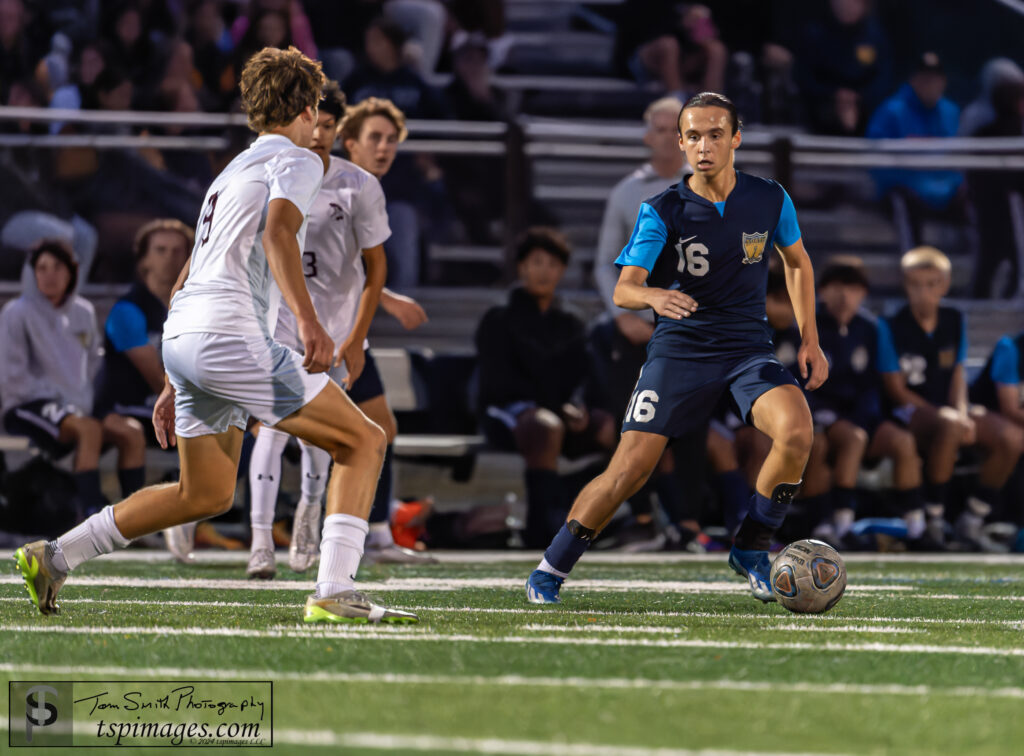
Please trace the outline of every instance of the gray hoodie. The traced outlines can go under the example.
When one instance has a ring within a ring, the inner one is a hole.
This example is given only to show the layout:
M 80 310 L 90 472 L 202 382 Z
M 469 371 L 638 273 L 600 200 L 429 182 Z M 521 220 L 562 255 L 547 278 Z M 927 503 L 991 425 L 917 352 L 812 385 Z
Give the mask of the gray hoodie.
M 53 400 L 72 405 L 84 413 L 91 412 L 93 403 L 94 377 L 99 366 L 101 341 L 92 304 L 74 293 L 59 307 L 55 307 L 39 292 L 33 274 L 23 278 L 24 292 L 21 297 L 7 303 L 0 312 L 0 401 L 4 413 L 14 407 L 39 399 Z
M 989 60 L 984 66 L 980 76 L 982 92 L 962 111 L 958 134 L 962 136 L 969 136 L 990 123 L 997 117 L 992 101 L 992 96 L 1000 85 L 1020 82 L 1024 81 L 1024 72 L 1013 60 L 1006 58 L 997 58 Z

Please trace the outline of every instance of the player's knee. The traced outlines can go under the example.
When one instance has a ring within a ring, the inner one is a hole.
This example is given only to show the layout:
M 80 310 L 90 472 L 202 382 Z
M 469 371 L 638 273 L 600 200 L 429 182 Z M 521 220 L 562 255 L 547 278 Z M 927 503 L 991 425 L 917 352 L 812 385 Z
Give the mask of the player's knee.
M 77 416 L 71 419 L 71 428 L 75 439 L 78 444 L 84 444 L 92 446 L 99 446 L 102 442 L 103 428 L 100 422 L 94 418 L 82 416 Z
M 906 431 L 900 431 L 894 435 L 892 443 L 895 457 L 902 459 L 908 459 L 917 457 L 917 448 L 915 440 L 912 434 Z
M 398 432 L 397 422 L 393 413 L 389 411 L 383 419 L 382 417 L 381 427 L 385 434 L 387 444 L 391 444 L 394 440 Z
M 1006 453 L 1013 456 L 1020 456 L 1024 448 L 1024 430 L 1015 424 L 1006 423 L 1003 428 L 1000 434 L 1000 439 L 1001 445 Z
M 336 445 L 331 451 L 332 457 L 336 463 L 352 462 L 352 453 L 367 457 L 371 464 L 381 464 L 384 458 L 388 442 L 388 437 L 384 429 L 380 425 L 368 419 L 357 429 L 356 443 L 350 448 L 340 444 Z
M 234 490 L 225 487 L 219 490 L 215 488 L 199 491 L 191 491 L 183 488 L 179 488 L 179 497 L 184 509 L 195 519 L 201 519 L 215 516 L 226 513 L 234 504 Z
M 807 459 L 810 455 L 814 440 L 813 426 L 809 423 L 795 423 L 782 429 L 778 436 L 773 441 L 778 444 L 787 455 L 796 458 Z
M 866 430 L 858 426 L 852 426 L 850 434 L 850 443 L 853 444 L 862 449 L 866 449 L 869 439 L 868 434 Z

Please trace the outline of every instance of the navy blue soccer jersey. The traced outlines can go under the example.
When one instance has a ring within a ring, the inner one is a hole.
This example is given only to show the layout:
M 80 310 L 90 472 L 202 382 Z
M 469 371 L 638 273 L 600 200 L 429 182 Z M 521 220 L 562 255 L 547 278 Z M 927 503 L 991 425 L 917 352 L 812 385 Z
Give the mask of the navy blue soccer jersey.
M 908 388 L 935 406 L 948 405 L 953 373 L 957 365 L 965 363 L 967 352 L 966 325 L 962 314 L 954 308 L 940 307 L 936 330 L 928 334 L 921 328 L 908 306 L 904 306 L 895 316 L 878 320 L 878 366 L 881 373 L 901 372 L 905 376 Z
M 766 320 L 765 305 L 769 253 L 774 245 L 789 246 L 798 241 L 801 235 L 792 201 L 779 183 L 736 171 L 736 185 L 725 202 L 714 203 L 692 192 L 684 181 L 643 202 L 631 238 L 615 262 L 618 267 L 639 266 L 649 271 L 648 286 L 682 291 L 697 301 L 697 312 L 679 321 L 659 315 L 647 356 L 692 357 L 758 352 L 771 353 L 771 329 Z
M 1000 410 L 996 386 L 1003 385 L 1014 386 L 1020 388 L 1022 383 L 1021 377 L 1024 373 L 1024 332 L 1015 337 L 1003 336 L 997 343 L 983 370 L 970 387 L 970 402 L 980 404 L 991 410 L 996 411 Z M 1024 392 L 1022 392 L 1022 402 L 1024 402 Z
M 819 307 L 817 314 L 819 343 L 829 362 L 829 378 L 821 387 L 808 396 L 813 410 L 819 408 L 832 410 L 840 418 L 846 419 L 864 428 L 873 429 L 881 414 L 880 375 L 877 368 L 878 336 L 877 319 L 863 309 L 844 327 L 823 307 Z

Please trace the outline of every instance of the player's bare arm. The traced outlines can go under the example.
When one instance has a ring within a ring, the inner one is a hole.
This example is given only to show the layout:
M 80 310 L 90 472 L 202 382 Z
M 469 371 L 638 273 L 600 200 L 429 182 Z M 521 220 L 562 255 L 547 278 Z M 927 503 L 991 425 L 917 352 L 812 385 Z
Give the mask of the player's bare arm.
M 965 370 L 963 364 L 957 364 L 953 371 L 950 387 L 949 406 L 956 410 L 958 423 L 961 430 L 961 441 L 965 444 L 972 444 L 976 442 L 977 431 L 976 422 L 970 415 Z
M 828 378 L 828 361 L 819 345 L 816 320 L 814 278 L 812 265 L 801 238 L 791 245 L 778 248 L 784 262 L 787 288 L 794 310 L 802 341 L 797 360 L 802 378 L 806 379 L 806 390 L 813 390 L 821 386 Z
M 883 387 L 888 395 L 897 406 L 911 405 L 924 409 L 937 409 L 929 402 L 918 394 L 907 387 L 906 377 L 901 372 L 887 372 L 882 374 Z
M 417 301 L 410 297 L 393 292 L 385 287 L 381 291 L 380 307 L 397 319 L 406 330 L 414 330 L 428 321 L 427 313 Z
M 268 206 L 266 227 L 262 239 L 269 267 L 287 305 L 295 315 L 299 334 L 304 346 L 304 366 L 310 373 L 325 372 L 331 365 L 334 354 L 334 343 L 320 324 L 306 286 L 297 236 L 304 220 L 302 212 L 291 202 L 285 199 L 272 199 Z
M 379 303 L 387 274 L 387 263 L 383 245 L 378 245 L 361 251 L 366 271 L 366 277 L 360 298 L 355 321 L 351 332 L 339 349 L 334 361 L 334 366 L 340 366 L 343 360 L 348 369 L 347 384 L 350 388 L 362 372 L 365 361 L 365 353 L 363 345 Z
M 651 308 L 658 314 L 677 320 L 687 317 L 697 309 L 697 302 L 687 295 L 679 291 L 645 286 L 644 284 L 649 274 L 645 268 L 638 266 L 624 266 L 621 271 L 618 282 L 613 293 L 613 300 L 616 306 L 636 310 Z
M 174 409 L 175 391 L 166 374 L 164 372 L 162 388 L 154 405 L 152 420 L 156 439 L 163 450 L 176 445 L 176 436 L 174 431 L 175 413 Z M 173 302 L 174 296 L 183 288 L 189 274 L 192 258 L 189 255 L 170 293 L 169 301 Z
M 1000 384 L 996 383 L 996 390 L 999 412 L 1007 418 L 1020 426 L 1024 426 L 1024 407 L 1021 405 L 1019 384 Z

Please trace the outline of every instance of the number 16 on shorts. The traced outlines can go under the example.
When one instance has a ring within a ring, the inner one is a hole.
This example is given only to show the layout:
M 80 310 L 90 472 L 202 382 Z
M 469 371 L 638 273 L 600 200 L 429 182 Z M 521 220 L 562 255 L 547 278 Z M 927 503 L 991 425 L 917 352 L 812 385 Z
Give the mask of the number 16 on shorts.
M 630 421 L 644 423 L 648 422 L 654 418 L 656 411 L 655 404 L 660 400 L 657 391 L 647 389 L 635 391 L 631 398 L 625 414 L 625 422 Z

